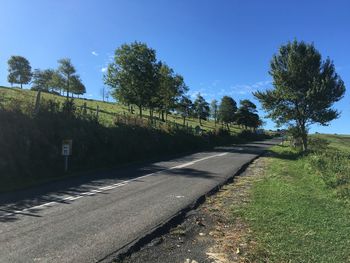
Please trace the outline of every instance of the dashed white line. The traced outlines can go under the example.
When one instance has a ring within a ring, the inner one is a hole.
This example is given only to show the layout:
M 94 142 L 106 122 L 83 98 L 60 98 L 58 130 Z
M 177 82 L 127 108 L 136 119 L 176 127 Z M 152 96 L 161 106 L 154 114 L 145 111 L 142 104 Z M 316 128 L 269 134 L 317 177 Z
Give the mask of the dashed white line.
M 99 193 L 110 190 L 126 185 L 131 182 L 144 178 L 151 176 L 155 174 L 170 170 L 179 169 L 189 166 L 202 161 L 216 157 L 220 157 L 225 155 L 229 153 L 227 152 L 209 156 L 196 160 L 183 164 L 182 164 L 169 168 L 142 176 L 109 185 L 105 186 L 85 192 L 81 193 L 78 195 L 74 196 L 70 196 L 43 204 L 20 210 L 16 210 L 12 212 L 2 215 L 1 217 L 11 216 L 11 215 L 23 213 L 32 210 L 38 209 L 52 205 L 57 204 L 62 201 L 73 201 L 81 198 L 86 196 L 90 196 Z

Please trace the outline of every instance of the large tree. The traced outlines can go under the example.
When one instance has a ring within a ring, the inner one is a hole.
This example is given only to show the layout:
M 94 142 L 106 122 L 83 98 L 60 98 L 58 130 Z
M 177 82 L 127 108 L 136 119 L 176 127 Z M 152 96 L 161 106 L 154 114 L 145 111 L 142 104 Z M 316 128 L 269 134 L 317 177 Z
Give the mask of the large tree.
M 55 71 L 51 69 L 42 70 L 38 69 L 35 69 L 33 73 L 32 85 L 32 89 L 35 90 L 39 90 L 49 92 L 52 87 L 53 83 L 53 76 L 55 73 Z
M 191 100 L 188 96 L 182 95 L 178 102 L 176 106 L 177 112 L 182 116 L 183 120 L 183 125 L 185 125 L 186 119 L 187 118 L 192 115 L 193 111 L 193 104 Z
M 31 67 L 29 61 L 25 58 L 21 56 L 11 56 L 9 60 L 8 61 L 8 72 L 9 72 L 8 76 L 8 80 L 11 84 L 12 85 L 13 83 L 20 84 L 21 89 L 23 88 L 23 84 L 28 84 L 31 80 L 32 76 Z
M 62 75 L 57 71 L 54 71 L 53 76 L 52 74 L 51 82 L 52 90 L 57 90 L 62 96 L 62 92 L 65 91 L 66 82 Z
M 232 98 L 228 96 L 224 96 L 221 101 L 219 108 L 219 114 L 218 116 L 220 121 L 227 126 L 227 129 L 229 129 L 229 123 L 232 123 L 235 119 L 235 114 L 237 110 L 237 105 L 236 101 Z
M 79 98 L 79 95 L 82 95 L 86 93 L 86 89 L 79 76 L 80 75 L 75 75 L 71 77 L 71 82 L 70 87 L 71 85 L 71 90 L 72 94 L 76 94 Z
M 297 129 L 297 136 L 302 139 L 303 150 L 307 150 L 307 141 L 308 127 L 312 124 L 317 123 L 321 125 L 328 125 L 330 121 L 338 118 L 340 113 L 336 110 L 332 108 L 333 104 L 341 99 L 345 92 L 345 84 L 335 70 L 334 64 L 329 58 L 322 60 L 321 54 L 317 51 L 313 44 L 308 44 L 304 42 L 295 41 L 282 45 L 278 53 L 273 56 L 271 63 L 270 75 L 273 77 L 273 84 L 274 88 L 264 91 L 259 91 L 254 93 L 255 97 L 260 101 L 263 107 L 268 113 L 268 117 L 272 118 L 278 125 L 288 125 Z
M 202 120 L 206 120 L 210 115 L 210 108 L 208 102 L 206 102 L 204 98 L 199 94 L 198 94 L 196 99 L 193 104 L 194 113 L 198 119 L 199 120 L 199 124 L 202 125 Z
M 188 87 L 185 85 L 184 80 L 182 76 L 174 73 L 173 69 L 172 69 L 164 63 L 160 63 L 159 74 L 159 91 L 157 95 L 158 103 L 158 107 L 162 115 L 162 119 L 164 122 L 164 112 L 167 120 L 168 111 L 174 109 L 176 102 L 182 95 L 188 91 Z
M 75 76 L 76 70 L 71 61 L 69 58 L 64 58 L 59 60 L 58 59 L 59 66 L 57 71 L 61 76 L 64 81 L 64 89 L 66 92 L 67 99 L 69 98 L 69 94 L 71 87 L 72 78 Z
M 115 52 L 114 62 L 109 65 L 108 68 L 107 73 L 104 78 L 106 84 L 110 86 L 116 99 L 127 104 L 134 104 L 138 106 L 140 116 L 142 116 L 142 111 L 143 107 L 148 107 L 150 103 L 154 104 L 152 98 L 157 94 L 159 85 L 159 64 L 156 60 L 156 52 L 145 44 L 139 42 L 135 42 L 130 44 L 125 44 L 118 48 Z
M 240 103 L 240 108 L 243 108 L 251 112 L 256 112 L 257 107 L 254 103 L 247 99 L 243 99 L 245 100 L 241 100 Z
M 259 116 L 256 112 L 257 112 L 256 108 L 257 108 L 255 104 L 249 100 L 245 99 L 240 101 L 240 106 L 237 111 L 236 114 L 235 120 L 238 125 L 242 125 L 243 126 L 247 129 L 248 127 L 251 128 L 255 129 L 259 127 L 262 123 Z

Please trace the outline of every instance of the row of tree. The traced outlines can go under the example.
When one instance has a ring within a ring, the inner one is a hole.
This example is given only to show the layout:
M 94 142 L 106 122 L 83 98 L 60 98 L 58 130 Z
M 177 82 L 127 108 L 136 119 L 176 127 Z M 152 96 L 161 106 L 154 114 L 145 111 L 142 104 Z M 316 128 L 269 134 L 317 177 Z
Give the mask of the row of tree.
M 198 118 L 200 125 L 202 125 L 202 120 L 206 120 L 210 118 L 214 120 L 215 126 L 219 123 L 226 126 L 228 130 L 231 123 L 232 124 L 236 124 L 241 126 L 245 128 L 251 128 L 255 129 L 262 125 L 262 122 L 257 113 L 257 108 L 255 104 L 249 100 L 245 99 L 240 101 L 240 105 L 238 108 L 236 101 L 232 97 L 226 96 L 222 98 L 220 103 L 215 99 L 211 101 L 210 105 L 205 100 L 199 93 L 193 103 L 188 97 L 182 97 L 177 104 L 175 109 L 183 118 L 183 122 L 185 125 L 186 117 L 191 117 Z
M 166 119 L 169 112 L 176 111 L 183 117 L 184 123 L 187 117 L 197 117 L 200 121 L 212 117 L 216 124 L 219 120 L 228 127 L 231 122 L 247 127 L 255 128 L 262 124 L 256 112 L 256 106 L 248 100 L 241 101 L 238 109 L 235 100 L 227 96 L 223 97 L 219 106 L 216 100 L 212 101 L 210 106 L 199 93 L 194 103 L 187 94 L 188 89 L 181 75 L 175 73 L 168 65 L 156 59 L 156 52 L 143 43 L 135 42 L 131 44 L 124 44 L 115 51 L 114 61 L 108 67 L 107 73 L 104 77 L 104 82 L 111 88 L 113 97 L 120 102 L 139 107 L 140 117 L 144 108 L 149 109 L 152 118 L 155 110 L 161 113 L 162 120 Z M 273 88 L 265 91 L 258 91 L 253 94 L 260 102 L 270 118 L 279 125 L 288 125 L 294 137 L 301 138 L 303 148 L 307 151 L 307 138 L 309 126 L 315 123 L 322 125 L 328 125 L 330 121 L 339 117 L 340 113 L 332 107 L 334 103 L 342 99 L 345 93 L 345 86 L 343 80 L 336 72 L 334 64 L 329 58 L 323 61 L 321 55 L 314 45 L 296 41 L 281 46 L 279 52 L 273 56 L 269 73 L 273 79 Z M 32 72 L 28 60 L 19 56 L 12 56 L 8 62 L 9 68 L 8 82 L 22 85 L 28 83 L 33 79 L 33 88 L 48 91 L 67 91 L 67 98 L 70 92 L 74 94 L 81 94 L 85 93 L 85 88 L 69 59 L 58 60 L 59 66 L 57 70 L 36 70 Z
M 188 89 L 182 76 L 176 73 L 165 63 L 161 61 L 157 61 L 155 50 L 150 48 L 144 43 L 136 42 L 129 44 L 124 44 L 115 51 L 114 61 L 108 67 L 107 72 L 104 77 L 104 81 L 111 89 L 113 97 L 118 101 L 127 105 L 136 105 L 139 109 L 139 114 L 142 118 L 143 109 L 148 109 L 152 120 L 155 111 L 159 112 L 162 120 L 166 121 L 169 113 L 174 111 L 178 113 L 182 116 L 184 125 L 187 117 L 197 117 L 201 126 L 202 121 L 212 117 L 216 124 L 219 120 L 228 127 L 230 123 L 236 123 L 245 127 L 249 127 L 256 128 L 261 125 L 261 121 L 256 113 L 256 106 L 251 102 L 247 100 L 241 101 L 241 105 L 238 110 L 237 103 L 230 97 L 224 96 L 220 104 L 215 100 L 210 105 L 199 93 L 193 103 L 187 93 Z
M 80 95 L 86 93 L 86 89 L 70 59 L 66 58 L 58 60 L 58 67 L 56 70 L 50 69 L 41 70 L 36 68 L 33 72 L 28 60 L 24 57 L 20 56 L 11 56 L 8 62 L 8 81 L 12 84 L 20 84 L 21 89 L 24 84 L 32 83 L 32 90 L 39 90 L 53 93 L 57 92 L 61 94 L 66 91 L 67 99 L 70 94 Z

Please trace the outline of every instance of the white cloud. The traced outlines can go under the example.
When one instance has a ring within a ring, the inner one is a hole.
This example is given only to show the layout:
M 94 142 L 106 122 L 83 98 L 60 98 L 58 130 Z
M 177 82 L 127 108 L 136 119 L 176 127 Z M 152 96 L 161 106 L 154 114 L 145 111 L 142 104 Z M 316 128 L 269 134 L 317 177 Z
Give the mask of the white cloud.
M 242 95 L 249 94 L 258 90 L 259 89 L 264 89 L 269 87 L 272 83 L 272 81 L 268 80 L 266 81 L 261 81 L 251 84 L 240 84 L 231 86 L 230 91 L 230 92 L 234 94 L 238 94 Z
M 95 51 L 93 51 L 90 53 L 94 56 L 98 56 L 99 54 Z
M 102 67 L 101 70 L 102 73 L 105 73 L 107 71 L 107 67 Z

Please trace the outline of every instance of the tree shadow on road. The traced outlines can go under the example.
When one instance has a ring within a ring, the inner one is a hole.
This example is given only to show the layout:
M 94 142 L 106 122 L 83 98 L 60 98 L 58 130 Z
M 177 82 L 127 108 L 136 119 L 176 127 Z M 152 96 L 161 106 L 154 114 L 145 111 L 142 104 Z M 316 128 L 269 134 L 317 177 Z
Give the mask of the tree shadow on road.
M 92 196 L 108 194 L 108 190 L 105 190 L 88 195 L 89 192 L 100 189 L 103 186 L 107 186 L 120 183 L 143 182 L 145 179 L 137 178 L 145 175 L 158 176 L 163 171 L 170 175 L 175 175 L 179 177 L 206 178 L 212 178 L 216 176 L 210 172 L 189 168 L 182 168 L 172 169 L 162 166 L 153 164 L 146 167 L 141 167 L 137 169 L 134 169 L 132 175 L 128 176 L 119 176 L 119 174 L 125 174 L 129 169 L 122 170 L 110 176 L 102 176 L 95 180 L 88 181 L 86 177 L 60 186 L 62 187 L 48 185 L 46 189 L 40 189 L 40 191 L 31 190 L 21 191 L 17 196 L 16 193 L 8 194 L 0 201 L 0 222 L 12 222 L 17 220 L 24 216 L 37 217 L 41 217 L 40 212 L 44 209 L 50 208 L 50 206 L 61 205 L 68 205 L 75 201 L 67 199 L 67 197 Z M 44 207 L 36 208 L 36 206 L 44 205 Z M 52 205 L 46 205 L 44 204 L 52 203 Z
M 103 187 L 124 182 L 130 180 L 134 182 L 143 182 L 143 178 L 137 179 L 145 175 L 160 176 L 164 170 L 168 174 L 180 177 L 193 178 L 203 178 L 208 179 L 217 177 L 218 176 L 207 171 L 187 167 L 171 169 L 173 167 L 201 159 L 196 155 L 190 155 L 174 159 L 165 159 L 157 163 L 147 164 L 130 165 L 123 168 L 96 173 L 88 173 L 80 176 L 67 178 L 63 180 L 48 183 L 44 185 L 37 186 L 30 189 L 0 194 L 0 222 L 9 222 L 17 220 L 22 216 L 40 216 L 39 213 L 43 208 L 37 209 L 29 209 L 47 203 L 53 203 L 53 205 L 68 205 L 75 201 L 64 199 L 68 196 L 80 196 Z M 271 144 L 267 142 L 255 142 L 245 145 L 236 145 L 224 147 L 216 147 L 213 151 L 203 152 L 201 154 L 213 154 L 222 152 L 255 155 L 259 155 Z M 98 195 L 108 194 L 108 190 L 93 193 L 91 196 Z

